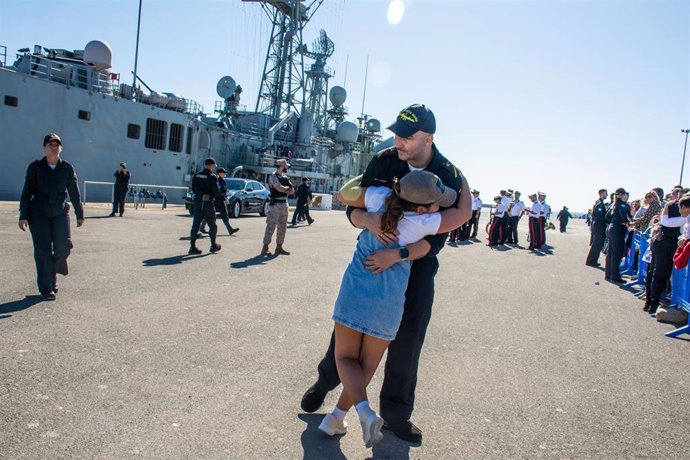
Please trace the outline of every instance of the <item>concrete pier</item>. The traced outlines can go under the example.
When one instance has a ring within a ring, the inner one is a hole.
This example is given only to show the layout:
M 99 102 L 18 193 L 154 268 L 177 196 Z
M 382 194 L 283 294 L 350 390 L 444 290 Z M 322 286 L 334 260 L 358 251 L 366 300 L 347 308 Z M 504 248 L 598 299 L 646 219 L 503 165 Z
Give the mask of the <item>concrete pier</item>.
M 355 412 L 348 414 L 349 434 L 329 439 L 316 428 L 337 397 L 337 391 L 328 395 L 325 406 L 316 414 L 303 414 L 298 404 L 305 389 L 316 380 L 316 365 L 325 351 L 332 326 L 330 317 L 341 276 L 353 252 L 357 232 L 339 211 L 312 212 L 317 222 L 288 229 L 285 245 L 291 256 L 259 257 L 265 219 L 248 215 L 231 221 L 242 230 L 231 238 L 219 226 L 221 252 L 208 254 L 208 237 L 200 240 L 201 256 L 186 256 L 191 219 L 183 208 L 126 210 L 124 218 L 108 218 L 110 206 L 87 206 L 85 226 L 71 229 L 74 249 L 69 259 L 70 275 L 61 279 L 57 301 L 44 303 L 37 294 L 30 234 L 19 231 L 17 203 L 0 203 L 0 279 L 0 458 L 72 458 L 340 459 L 613 458 L 690 458 L 690 335 L 671 340 L 663 334 L 675 327 L 657 322 L 641 311 L 642 302 L 617 285 L 604 282 L 602 271 L 584 266 L 589 232 L 583 221 L 572 220 L 568 233 L 547 232 L 548 251 L 536 254 L 524 249 L 492 249 L 479 242 L 447 247 L 441 252 L 434 311 L 420 365 L 414 421 L 425 432 L 422 446 L 412 446 L 384 430 L 385 439 L 373 449 L 365 449 Z M 383 373 L 381 368 L 369 388 L 373 407 L 378 408 L 378 394 Z M 525 224 L 521 244 L 526 247 Z

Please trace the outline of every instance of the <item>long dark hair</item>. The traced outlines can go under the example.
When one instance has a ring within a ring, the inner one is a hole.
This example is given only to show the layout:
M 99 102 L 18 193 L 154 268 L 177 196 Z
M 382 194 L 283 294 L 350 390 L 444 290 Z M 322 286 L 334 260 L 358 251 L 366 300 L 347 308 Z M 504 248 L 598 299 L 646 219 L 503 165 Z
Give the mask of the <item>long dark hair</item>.
M 389 194 L 384 203 L 384 210 L 381 219 L 381 233 L 393 233 L 396 229 L 398 223 L 403 216 L 404 211 L 415 211 L 419 205 L 403 199 L 399 196 L 400 188 L 399 178 L 394 178 L 393 183 L 393 191 Z

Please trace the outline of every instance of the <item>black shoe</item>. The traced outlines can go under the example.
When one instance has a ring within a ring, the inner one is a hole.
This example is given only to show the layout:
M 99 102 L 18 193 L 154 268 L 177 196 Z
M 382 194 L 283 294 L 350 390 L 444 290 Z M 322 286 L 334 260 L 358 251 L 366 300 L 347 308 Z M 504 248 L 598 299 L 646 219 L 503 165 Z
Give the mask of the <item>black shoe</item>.
M 601 266 L 599 263 L 586 263 L 586 266 L 597 268 Z
M 317 383 L 313 384 L 304 394 L 301 401 L 301 409 L 308 413 L 312 413 L 318 410 L 322 406 L 326 396 L 328 392 L 325 392 L 319 388 Z
M 217 252 L 221 250 L 221 245 L 217 244 L 212 244 L 210 248 L 210 252 L 213 253 Z
M 393 432 L 398 438 L 409 442 L 418 444 L 422 442 L 422 431 L 410 421 L 405 419 L 388 419 L 384 421 L 383 428 Z
M 52 301 L 56 300 L 56 296 L 55 292 L 51 291 L 50 292 L 43 294 L 42 295 L 43 299 L 47 301 Z
M 229 235 L 231 236 L 240 230 L 239 228 L 233 228 L 229 230 Z
M 316 219 L 312 219 L 308 221 L 308 225 L 311 225 L 315 220 Z
M 108 217 L 115 217 L 115 213 L 110 213 Z
M 609 279 L 609 282 L 617 284 L 623 284 L 627 282 L 621 278 L 617 278 L 619 279 Z
M 188 255 L 198 255 L 202 253 L 203 252 L 199 249 L 193 246 L 192 248 L 191 246 L 188 252 Z

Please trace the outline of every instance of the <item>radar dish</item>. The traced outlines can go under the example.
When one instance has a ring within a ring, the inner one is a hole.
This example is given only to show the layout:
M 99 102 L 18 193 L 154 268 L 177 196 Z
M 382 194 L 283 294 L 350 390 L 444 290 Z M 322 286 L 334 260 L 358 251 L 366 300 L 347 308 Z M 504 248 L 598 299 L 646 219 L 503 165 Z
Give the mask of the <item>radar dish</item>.
M 216 90 L 218 95 L 224 99 L 226 99 L 233 95 L 237 86 L 235 81 L 232 77 L 228 76 L 224 76 L 218 81 Z
M 335 86 L 330 89 L 329 96 L 331 102 L 335 107 L 339 107 L 343 105 L 347 98 L 347 94 L 346 90 L 342 87 L 338 86 Z

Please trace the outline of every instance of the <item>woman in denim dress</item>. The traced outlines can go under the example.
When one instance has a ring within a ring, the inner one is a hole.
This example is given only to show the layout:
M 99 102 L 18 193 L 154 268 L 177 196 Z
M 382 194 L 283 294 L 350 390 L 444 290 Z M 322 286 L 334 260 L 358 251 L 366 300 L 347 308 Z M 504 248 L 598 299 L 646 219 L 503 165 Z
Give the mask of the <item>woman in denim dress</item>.
M 355 253 L 344 274 L 332 317 L 335 322 L 335 355 L 338 372 L 344 388 L 333 411 L 325 416 L 318 429 L 329 435 L 345 434 L 347 426 L 344 417 L 351 406 L 356 406 L 362 428 L 365 446 L 370 447 L 381 440 L 383 420 L 369 405 L 366 389 L 389 343 L 394 339 L 402 317 L 405 298 L 405 292 L 410 272 L 410 260 L 404 260 L 379 274 L 374 274 L 365 267 L 365 259 L 382 248 L 399 247 L 404 251 L 406 245 L 413 243 L 428 235 L 452 231 L 452 224 L 444 220 L 438 208 L 452 206 L 457 196 L 455 190 L 445 187 L 437 176 L 427 171 L 415 170 L 394 183 L 394 189 L 383 187 L 359 187 L 359 177 L 347 183 L 339 193 L 340 201 L 350 206 L 364 207 L 371 212 L 382 212 L 381 231 L 387 233 L 398 232 L 398 244 L 385 245 L 366 229 L 360 233 Z

